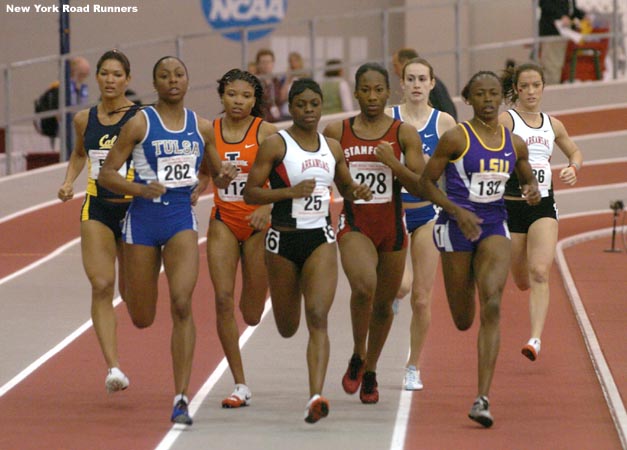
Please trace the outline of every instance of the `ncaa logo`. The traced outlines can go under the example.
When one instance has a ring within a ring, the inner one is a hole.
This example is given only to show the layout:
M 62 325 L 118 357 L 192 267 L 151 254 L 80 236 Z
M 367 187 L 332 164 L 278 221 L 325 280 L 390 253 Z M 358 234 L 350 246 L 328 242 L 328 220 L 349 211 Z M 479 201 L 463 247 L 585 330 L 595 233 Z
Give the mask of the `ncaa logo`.
M 201 0 L 202 7 L 204 15 L 210 26 L 217 30 L 236 27 L 263 25 L 270 25 L 266 28 L 248 31 L 248 39 L 253 40 L 260 39 L 273 31 L 274 27 L 284 19 L 287 6 L 287 0 Z M 225 33 L 224 36 L 233 40 L 240 41 L 242 36 L 240 32 L 233 32 L 231 33 Z

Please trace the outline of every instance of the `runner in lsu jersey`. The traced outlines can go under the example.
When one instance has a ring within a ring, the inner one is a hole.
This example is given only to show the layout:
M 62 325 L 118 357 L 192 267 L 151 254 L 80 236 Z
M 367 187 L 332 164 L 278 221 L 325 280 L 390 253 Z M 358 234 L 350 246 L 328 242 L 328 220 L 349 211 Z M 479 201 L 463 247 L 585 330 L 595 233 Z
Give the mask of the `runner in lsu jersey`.
M 473 242 L 466 239 L 456 223 L 456 218 L 445 211 L 440 212 L 434 230 L 434 240 L 440 251 L 472 251 L 481 240 L 493 234 L 498 234 L 510 238 L 506 223 L 507 215 L 503 198 L 506 183 L 514 169 L 517 159 L 509 131 L 501 129 L 502 143 L 500 147 L 488 147 L 476 133 L 469 121 L 459 124 L 467 138 L 467 145 L 460 156 L 448 164 L 445 170 L 446 194 L 451 201 L 482 219 L 481 226 L 484 231 L 478 239 Z
M 473 75 L 462 91 L 462 98 L 474 109 L 472 119 L 449 130 L 444 134 L 418 183 L 418 193 L 442 208 L 434 228 L 434 240 L 440 252 L 447 299 L 453 321 L 459 330 L 468 330 L 472 325 L 478 308 L 481 319 L 476 344 L 478 359 L 478 372 L 477 394 L 468 414 L 469 418 L 485 427 L 491 427 L 494 420 L 489 409 L 489 395 L 499 350 L 500 332 L 500 305 L 509 270 L 511 247 L 503 198 L 506 180 L 515 169 L 524 185 L 523 191 L 529 204 L 537 204 L 541 198 L 528 159 L 528 150 L 521 138 L 513 134 L 498 123 L 498 109 L 503 100 L 503 88 L 500 77 L 491 71 L 480 71 Z M 446 179 L 446 195 L 434 185 L 444 172 Z

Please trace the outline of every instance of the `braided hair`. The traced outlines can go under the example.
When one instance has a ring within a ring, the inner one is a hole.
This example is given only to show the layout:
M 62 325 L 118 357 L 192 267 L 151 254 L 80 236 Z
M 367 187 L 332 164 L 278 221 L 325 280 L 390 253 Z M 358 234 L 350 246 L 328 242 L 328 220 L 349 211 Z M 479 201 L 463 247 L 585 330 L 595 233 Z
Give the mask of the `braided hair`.
M 227 85 L 237 80 L 241 80 L 250 84 L 253 88 L 256 101 L 251 110 L 251 115 L 257 117 L 263 117 L 262 107 L 264 102 L 263 99 L 263 86 L 258 78 L 250 72 L 241 70 L 237 68 L 234 68 L 225 73 L 218 81 L 218 86 L 217 90 L 221 99 L 224 94 Z

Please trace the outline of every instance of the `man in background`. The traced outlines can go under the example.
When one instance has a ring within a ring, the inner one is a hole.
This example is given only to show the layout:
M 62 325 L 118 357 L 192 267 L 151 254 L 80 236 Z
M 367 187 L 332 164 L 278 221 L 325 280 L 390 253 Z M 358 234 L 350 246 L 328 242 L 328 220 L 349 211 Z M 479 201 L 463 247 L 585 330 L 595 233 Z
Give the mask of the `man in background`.
M 540 0 L 539 4 L 541 11 L 539 22 L 539 36 L 560 36 L 560 33 L 554 22 L 558 21 L 562 26 L 567 27 L 577 26 L 580 20 L 585 17 L 585 12 L 576 7 L 576 0 Z M 546 84 L 559 84 L 561 81 L 562 70 L 566 54 L 567 44 L 567 39 L 557 41 L 541 43 L 540 61 L 543 66 Z
M 262 107 L 263 119 L 269 122 L 276 122 L 281 120 L 281 108 L 282 104 L 281 97 L 281 90 L 283 81 L 274 74 L 275 56 L 273 51 L 269 49 L 260 49 L 256 55 L 256 64 L 257 76 L 261 81 L 264 87 L 264 91 L 263 95 L 264 103 Z

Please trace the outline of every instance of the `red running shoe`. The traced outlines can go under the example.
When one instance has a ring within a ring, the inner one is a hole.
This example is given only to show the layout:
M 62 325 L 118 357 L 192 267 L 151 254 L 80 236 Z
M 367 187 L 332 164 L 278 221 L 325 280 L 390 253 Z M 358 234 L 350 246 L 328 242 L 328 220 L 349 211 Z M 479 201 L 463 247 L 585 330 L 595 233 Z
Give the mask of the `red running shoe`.
M 342 385 L 345 392 L 349 394 L 353 394 L 357 392 L 361 384 L 365 365 L 363 361 L 358 354 L 353 354 L 349 362 L 347 370 L 342 379 Z
M 365 404 L 373 404 L 378 402 L 379 400 L 378 384 L 376 380 L 376 373 L 371 371 L 363 373 L 363 380 L 361 385 L 360 396 L 360 400 Z

